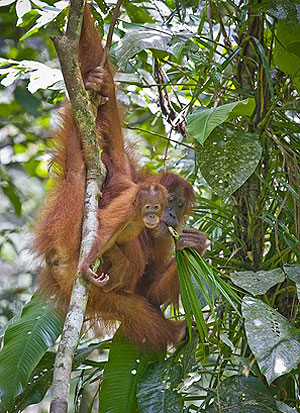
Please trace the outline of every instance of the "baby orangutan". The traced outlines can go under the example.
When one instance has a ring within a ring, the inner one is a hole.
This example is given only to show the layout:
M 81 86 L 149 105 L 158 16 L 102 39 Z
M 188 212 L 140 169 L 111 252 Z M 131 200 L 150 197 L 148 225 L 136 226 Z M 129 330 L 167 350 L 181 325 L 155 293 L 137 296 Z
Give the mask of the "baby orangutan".
M 136 238 L 143 228 L 154 228 L 158 224 L 167 202 L 167 191 L 164 186 L 158 183 L 142 183 L 138 185 L 133 184 L 119 196 L 111 201 L 104 209 L 99 209 L 98 213 L 99 227 L 97 237 L 90 251 L 87 256 L 79 266 L 79 272 L 87 278 L 93 284 L 99 286 L 104 286 L 109 280 L 109 290 L 114 288 L 122 281 L 117 279 L 111 280 L 108 274 L 102 273 L 99 275 L 90 268 L 96 258 L 100 257 L 106 252 L 117 255 L 119 250 L 118 245 L 125 243 Z

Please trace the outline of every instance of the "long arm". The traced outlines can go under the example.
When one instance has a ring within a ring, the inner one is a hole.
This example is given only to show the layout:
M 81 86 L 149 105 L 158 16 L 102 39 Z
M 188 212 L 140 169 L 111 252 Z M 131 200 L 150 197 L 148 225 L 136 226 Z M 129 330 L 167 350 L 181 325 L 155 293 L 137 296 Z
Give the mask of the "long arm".
M 97 238 L 92 247 L 90 252 L 82 263 L 79 269 L 79 272 L 87 277 L 94 284 L 99 285 L 99 281 L 103 280 L 96 273 L 92 271 L 90 267 L 97 257 L 101 256 L 108 250 L 109 250 L 118 239 L 119 235 L 125 232 L 129 221 L 135 216 L 135 202 L 138 190 L 138 186 L 132 184 L 132 187 L 123 192 L 120 196 L 112 200 L 104 210 L 100 209 L 98 214 L 99 220 L 99 226 Z M 137 234 L 134 233 L 130 235 L 134 238 Z
M 54 136 L 55 147 L 53 153 L 52 180 L 53 184 L 48 194 L 36 226 L 36 233 L 33 247 L 38 254 L 44 256 L 48 262 L 55 255 L 64 261 L 78 260 L 83 213 L 86 171 L 81 148 L 80 138 L 77 131 L 70 105 L 66 103 L 61 111 L 61 124 Z M 115 94 L 113 78 L 108 63 L 107 63 L 101 76 L 101 86 L 109 99 L 107 103 L 99 108 L 97 118 L 97 127 L 103 134 L 105 138 L 103 159 L 113 163 L 116 152 L 119 160 L 118 165 L 121 165 L 119 173 L 112 174 L 111 185 L 115 183 L 115 176 L 119 179 L 120 173 L 127 175 L 124 170 L 126 163 L 124 159 L 124 149 L 121 126 Z M 89 74 L 99 66 L 104 52 L 98 30 L 95 25 L 88 5 L 86 4 L 84 10 L 84 14 L 81 37 L 79 47 L 79 57 L 83 76 L 87 86 L 91 88 L 93 83 L 93 76 L 89 79 Z M 109 156 L 112 151 L 114 156 Z
M 95 102 L 97 105 L 97 93 L 108 99 L 106 103 L 98 107 L 97 123 L 97 127 L 103 137 L 104 141 L 100 146 L 114 156 L 115 152 L 119 154 L 125 154 L 123 141 L 120 115 L 116 98 L 113 76 L 109 62 L 105 62 L 104 69 L 100 66 L 102 62 L 104 51 L 102 44 L 101 37 L 92 17 L 89 4 L 85 4 L 80 42 L 79 47 L 79 60 L 81 64 L 81 70 L 87 89 L 95 92 Z
M 34 248 L 37 253 L 45 257 L 47 262 L 50 256 L 56 255 L 60 257 L 65 257 L 65 260 L 78 259 L 85 192 L 85 167 L 80 145 L 79 137 L 78 137 L 70 106 L 68 104 L 64 106 L 61 114 L 62 122 L 60 127 L 55 136 L 55 145 L 52 163 L 52 171 L 51 188 L 48 193 L 42 210 L 37 222 L 34 243 Z

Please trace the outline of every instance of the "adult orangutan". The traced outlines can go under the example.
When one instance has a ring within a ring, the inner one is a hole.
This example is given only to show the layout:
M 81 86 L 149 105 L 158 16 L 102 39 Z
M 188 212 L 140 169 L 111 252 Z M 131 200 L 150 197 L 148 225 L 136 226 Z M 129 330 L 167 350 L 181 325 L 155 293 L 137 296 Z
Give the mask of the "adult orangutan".
M 93 247 L 93 252 L 80 270 L 91 282 L 87 313 L 87 318 L 109 322 L 119 321 L 124 334 L 136 345 L 149 345 L 156 350 L 164 349 L 168 343 L 176 344 L 185 334 L 185 323 L 166 319 L 160 310 L 158 305 L 176 301 L 178 297 L 178 283 L 175 262 L 171 259 L 172 239 L 166 226 L 179 227 L 194 201 L 193 189 L 187 181 L 177 175 L 168 173 L 145 177 L 143 173 L 139 173 L 124 145 L 112 74 L 108 63 L 103 69 L 99 67 L 103 54 L 103 49 L 98 31 L 94 24 L 89 8 L 86 4 L 79 48 L 79 56 L 83 78 L 87 89 L 94 94 L 94 102 L 99 104 L 96 122 L 97 129 L 100 133 L 99 146 L 103 149 L 101 156 L 108 170 L 102 198 L 99 205 L 100 231 Z M 55 147 L 53 158 L 53 183 L 38 221 L 34 246 L 37 253 L 43 257 L 46 263 L 39 277 L 39 292 L 55 298 L 63 309 L 67 309 L 78 264 L 84 203 L 86 174 L 80 139 L 72 114 L 71 106 L 67 102 L 61 112 L 61 124 L 54 137 Z M 161 209 L 156 215 L 162 217 L 156 228 L 146 228 L 137 236 L 142 227 L 140 220 L 139 230 L 134 233 L 135 239 L 130 238 L 128 230 L 122 238 L 122 231 L 128 226 L 136 211 L 140 212 L 148 206 Z M 195 247 L 202 253 L 205 248 L 205 235 L 194 229 L 184 229 L 178 240 L 178 248 Z M 149 196 L 141 207 L 128 214 L 132 205 L 132 189 L 135 195 L 144 187 L 156 194 L 148 204 Z M 89 270 L 90 263 L 99 254 L 103 254 L 103 262 L 97 271 L 97 276 Z M 124 217 L 120 227 L 120 217 L 107 213 L 112 210 L 117 211 Z M 165 207 L 165 194 L 162 187 L 168 191 L 168 201 Z M 101 238 L 104 234 L 107 243 L 102 243 Z

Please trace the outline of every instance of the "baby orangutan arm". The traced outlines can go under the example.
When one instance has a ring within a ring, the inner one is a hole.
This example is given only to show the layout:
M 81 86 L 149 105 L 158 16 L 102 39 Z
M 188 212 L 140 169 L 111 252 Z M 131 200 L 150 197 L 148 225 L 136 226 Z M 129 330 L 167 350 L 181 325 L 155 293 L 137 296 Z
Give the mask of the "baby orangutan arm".
M 101 266 L 97 273 L 100 274 L 109 274 L 109 282 L 105 283 L 102 288 L 105 293 L 109 292 L 113 290 L 118 290 L 123 287 L 126 283 L 126 278 L 125 276 L 128 271 L 129 261 L 126 256 L 116 243 L 111 246 L 111 248 L 106 251 L 103 257 L 104 261 L 105 270 L 101 270 Z M 99 282 L 95 285 L 99 286 Z M 109 263 L 107 266 L 107 262 Z
M 90 267 L 96 258 L 101 256 L 107 251 L 116 243 L 123 243 L 131 240 L 137 237 L 141 230 L 145 227 L 150 228 L 154 228 L 158 223 L 166 203 L 167 195 L 166 189 L 161 184 L 151 184 L 143 183 L 138 185 L 134 185 L 125 191 L 118 197 L 112 200 L 110 204 L 102 210 L 99 210 L 99 226 L 97 238 L 92 247 L 90 252 L 79 266 L 79 272 L 95 285 L 101 286 L 107 283 L 109 278 L 107 274 L 97 275 Z

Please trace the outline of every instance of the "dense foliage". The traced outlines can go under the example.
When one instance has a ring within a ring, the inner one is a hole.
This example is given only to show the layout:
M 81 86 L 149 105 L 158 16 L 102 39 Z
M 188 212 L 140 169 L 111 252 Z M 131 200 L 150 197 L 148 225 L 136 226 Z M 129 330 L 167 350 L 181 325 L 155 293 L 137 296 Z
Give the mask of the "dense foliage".
M 74 385 L 72 400 L 76 412 L 80 405 L 85 412 L 96 402 L 102 380 L 100 411 L 182 412 L 290 412 L 299 409 L 299 377 L 300 347 L 298 303 L 300 298 L 300 268 L 299 261 L 300 209 L 299 165 L 300 139 L 299 104 L 300 82 L 300 2 L 296 0 L 206 0 L 124 1 L 114 35 L 111 59 L 120 69 L 116 76 L 119 98 L 125 109 L 125 132 L 129 141 L 134 142 L 141 162 L 154 171 L 169 169 L 182 175 L 193 183 L 197 197 L 197 206 L 189 223 L 209 234 L 210 244 L 206 256 L 214 270 L 188 252 L 178 258 L 183 296 L 191 300 L 191 307 L 184 306 L 188 316 L 193 312 L 202 340 L 194 330 L 189 338 L 166 356 L 138 352 L 117 332 L 112 342 L 98 339 L 90 343 L 88 335 L 83 336 L 74 363 Z M 0 7 L 1 34 L 0 45 L 0 162 L 1 185 L 0 198 L 0 263 L 1 281 L 0 321 L 3 325 L 4 347 L 0 354 L 0 411 L 17 411 L 42 400 L 51 383 L 53 360 L 53 352 L 47 350 L 54 342 L 61 328 L 61 319 L 33 298 L 20 314 L 20 303 L 26 302 L 33 292 L 38 264 L 28 253 L 31 226 L 36 209 L 42 202 L 48 174 L 51 118 L 55 124 L 55 110 L 64 95 L 64 87 L 51 36 L 62 32 L 67 14 L 68 1 L 1 0 Z M 97 0 L 92 7 L 100 29 L 106 34 L 113 4 Z M 240 300 L 233 302 L 224 285 L 224 280 L 239 290 Z M 107 364 L 106 350 L 111 346 L 110 358 Z M 14 323 L 6 324 L 15 315 Z

